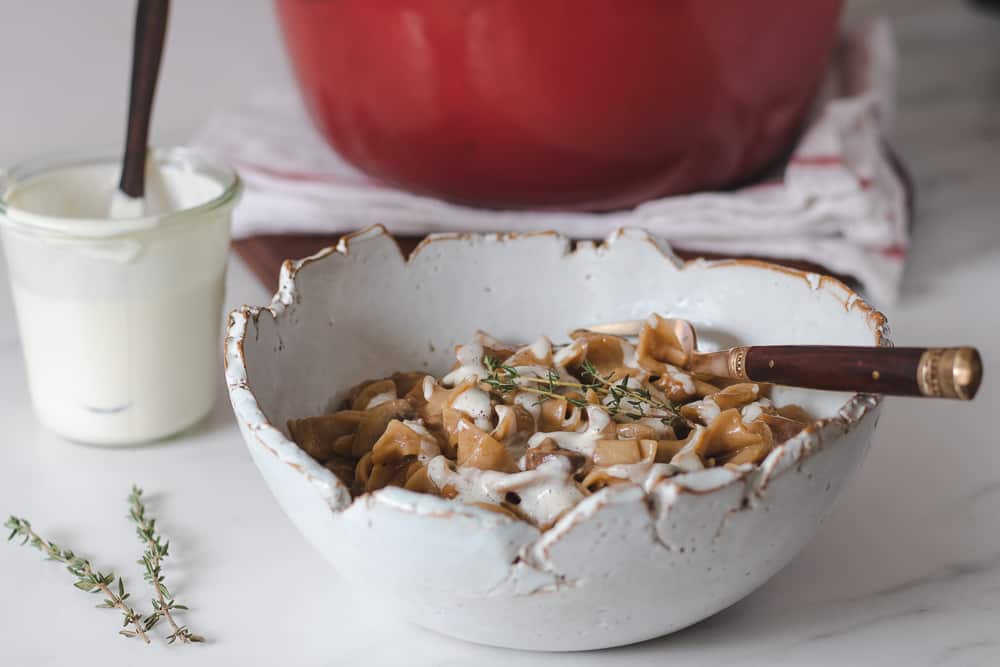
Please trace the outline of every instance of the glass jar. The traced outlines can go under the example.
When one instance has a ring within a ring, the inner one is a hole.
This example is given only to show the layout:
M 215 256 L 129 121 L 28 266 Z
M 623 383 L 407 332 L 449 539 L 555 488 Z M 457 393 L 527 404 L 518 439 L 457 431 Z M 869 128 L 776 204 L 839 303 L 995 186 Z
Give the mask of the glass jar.
M 0 175 L 0 226 L 32 400 L 40 422 L 68 439 L 94 444 L 121 445 L 146 442 L 172 435 L 196 423 L 211 411 L 218 388 L 222 304 L 232 211 L 243 189 L 236 172 L 187 148 L 152 150 L 147 175 L 147 214 L 136 218 L 109 218 L 109 207 L 121 168 L 118 155 L 74 154 L 25 162 Z

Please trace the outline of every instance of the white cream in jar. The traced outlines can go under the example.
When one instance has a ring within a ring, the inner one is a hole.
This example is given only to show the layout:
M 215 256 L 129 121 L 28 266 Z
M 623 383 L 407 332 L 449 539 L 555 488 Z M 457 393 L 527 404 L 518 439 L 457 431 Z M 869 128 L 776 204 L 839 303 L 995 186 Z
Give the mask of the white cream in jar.
M 235 173 L 186 149 L 156 151 L 147 189 L 147 215 L 133 219 L 107 219 L 120 167 L 116 159 L 87 156 L 41 161 L 16 167 L 6 174 L 0 192 L 0 222 L 31 395 L 38 416 L 45 425 L 69 439 L 96 444 L 132 444 L 167 437 L 197 422 L 211 410 L 218 387 L 222 298 L 232 210 L 241 188 Z

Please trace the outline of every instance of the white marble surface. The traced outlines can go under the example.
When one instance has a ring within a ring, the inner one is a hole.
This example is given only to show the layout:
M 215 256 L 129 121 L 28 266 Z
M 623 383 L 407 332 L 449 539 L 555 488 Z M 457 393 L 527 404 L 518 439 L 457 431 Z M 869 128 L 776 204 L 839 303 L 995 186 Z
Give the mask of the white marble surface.
M 934 0 L 853 3 L 851 17 L 882 10 L 896 15 L 904 66 L 895 144 L 911 166 L 918 188 L 918 217 L 902 302 L 887 309 L 897 344 L 975 344 L 984 353 L 987 381 L 976 402 L 968 404 L 889 399 L 869 459 L 815 540 L 765 587 L 725 612 L 677 635 L 624 649 L 579 655 L 543 655 L 482 648 L 439 637 L 398 622 L 328 569 L 279 512 L 246 454 L 225 401 L 220 374 L 218 407 L 208 422 L 185 437 L 148 448 L 110 451 L 69 444 L 39 428 L 31 414 L 6 278 L 0 290 L 0 510 L 26 515 L 45 533 L 124 573 L 137 597 L 145 593 L 136 564 L 137 544 L 125 517 L 124 497 L 131 482 L 145 486 L 175 555 L 168 573 L 178 598 L 191 605 L 190 623 L 213 640 L 201 647 L 144 647 L 115 636 L 116 614 L 92 609 L 93 599 L 72 589 L 68 574 L 25 549 L 0 544 L 0 665 L 159 664 L 178 658 L 191 665 L 243 664 L 334 665 L 344 664 L 483 665 L 730 665 L 994 665 L 1000 663 L 1000 563 L 1000 440 L 994 426 L 1000 401 L 1000 86 L 1000 20 L 979 15 L 960 2 Z M 129 13 L 118 0 L 79 3 L 20 3 L 0 45 L 6 92 L 0 111 L 0 160 L 4 163 L 71 144 L 112 144 L 118 140 L 124 67 L 117 59 L 122 47 L 93 37 L 127 41 Z M 183 141 L 210 105 L 233 103 L 257 79 L 282 77 L 285 68 L 265 2 L 177 3 L 156 132 L 160 142 Z M 238 261 L 232 262 L 227 303 L 260 303 L 268 297 Z

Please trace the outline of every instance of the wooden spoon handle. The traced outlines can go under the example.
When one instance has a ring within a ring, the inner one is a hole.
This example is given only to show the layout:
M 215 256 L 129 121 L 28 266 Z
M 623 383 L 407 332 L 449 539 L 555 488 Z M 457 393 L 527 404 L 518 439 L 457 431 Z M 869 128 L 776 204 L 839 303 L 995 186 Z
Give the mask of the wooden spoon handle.
M 729 350 L 728 365 L 734 378 L 816 389 L 886 394 L 892 395 L 936 397 L 969 400 L 977 393 L 982 374 L 981 360 L 977 350 L 969 347 L 945 348 L 891 348 L 832 346 L 750 346 Z
M 145 164 L 151 112 L 165 36 L 169 4 L 169 0 L 139 0 L 137 6 L 133 48 L 130 97 L 125 151 L 119 189 L 130 197 L 139 198 L 144 197 L 145 175 Z

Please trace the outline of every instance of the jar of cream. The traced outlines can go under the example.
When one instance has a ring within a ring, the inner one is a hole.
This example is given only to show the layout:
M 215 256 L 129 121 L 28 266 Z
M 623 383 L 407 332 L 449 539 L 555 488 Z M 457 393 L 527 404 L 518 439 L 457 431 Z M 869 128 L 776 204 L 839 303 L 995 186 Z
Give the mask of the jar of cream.
M 135 218 L 109 218 L 109 208 L 120 171 L 120 157 L 80 153 L 24 163 L 0 174 L 0 226 L 32 400 L 41 423 L 71 440 L 103 445 L 124 445 L 151 441 L 178 433 L 210 413 L 218 389 L 222 304 L 232 211 L 243 187 L 233 170 L 189 149 L 152 150 L 147 175 L 145 215 Z

